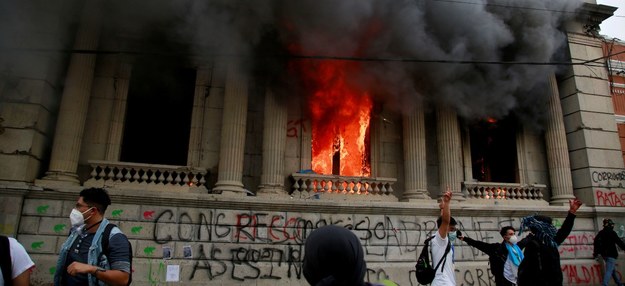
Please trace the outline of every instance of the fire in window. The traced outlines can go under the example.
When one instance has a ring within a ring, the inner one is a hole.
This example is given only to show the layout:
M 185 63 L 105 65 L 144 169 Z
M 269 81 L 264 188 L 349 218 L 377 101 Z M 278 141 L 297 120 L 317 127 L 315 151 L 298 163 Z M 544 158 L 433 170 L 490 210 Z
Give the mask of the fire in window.
M 299 71 L 308 94 L 307 106 L 311 120 L 312 134 L 312 168 L 316 173 L 346 176 L 370 176 L 370 141 L 369 136 L 371 114 L 373 101 L 369 93 L 361 88 L 357 82 L 350 81 L 349 75 L 358 72 L 359 63 L 335 60 L 325 60 L 321 61 L 307 60 L 298 62 L 296 67 Z

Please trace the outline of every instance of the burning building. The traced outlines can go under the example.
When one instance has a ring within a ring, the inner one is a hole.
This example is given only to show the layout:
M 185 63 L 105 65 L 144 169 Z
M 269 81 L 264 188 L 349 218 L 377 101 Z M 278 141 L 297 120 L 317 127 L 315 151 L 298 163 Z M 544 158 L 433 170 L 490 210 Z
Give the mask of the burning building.
M 130 238 L 135 251 L 133 285 L 165 284 L 168 265 L 180 265 L 179 278 L 185 285 L 215 283 L 238 285 L 242 283 L 306 285 L 302 275 L 303 243 L 311 230 L 332 223 L 350 228 L 360 237 L 367 253 L 368 282 L 387 277 L 404 285 L 417 283 L 412 272 L 425 235 L 433 231 L 439 211 L 436 200 L 447 187 L 455 194 L 451 212 L 467 235 L 495 243 L 501 225 L 520 226 L 520 217 L 538 212 L 563 219 L 569 199 L 578 196 L 591 208 L 580 209 L 573 234 L 561 248 L 565 278 L 572 284 L 597 284 L 601 277 L 590 246 L 599 221 L 608 214 L 623 228 L 624 167 L 602 47 L 605 40 L 596 33 L 599 23 L 613 14 L 613 7 L 578 1 L 392 1 L 262 1 L 253 5 L 243 1 L 65 1 L 55 6 L 32 1 L 0 4 L 0 153 L 1 233 L 18 237 L 38 264 L 33 277 L 37 286 L 51 281 L 58 247 L 69 231 L 67 218 L 79 190 L 86 187 L 106 187 L 114 200 L 107 217 L 116 222 Z M 486 257 L 457 245 L 457 282 L 477 281 L 488 267 Z M 164 260 L 164 249 L 172 250 L 173 256 Z

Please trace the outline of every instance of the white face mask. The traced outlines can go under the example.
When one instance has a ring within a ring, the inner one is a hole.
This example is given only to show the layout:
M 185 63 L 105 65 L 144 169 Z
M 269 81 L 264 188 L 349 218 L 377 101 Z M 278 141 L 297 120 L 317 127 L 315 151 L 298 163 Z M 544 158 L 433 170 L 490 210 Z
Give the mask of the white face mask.
M 516 244 L 518 241 L 518 237 L 516 235 L 512 235 L 509 239 L 509 242 L 512 244 Z
M 70 216 L 69 216 L 72 227 L 81 226 L 85 224 L 85 219 L 83 215 L 85 213 L 92 209 L 90 208 L 82 213 L 76 209 L 74 208 L 70 214 Z

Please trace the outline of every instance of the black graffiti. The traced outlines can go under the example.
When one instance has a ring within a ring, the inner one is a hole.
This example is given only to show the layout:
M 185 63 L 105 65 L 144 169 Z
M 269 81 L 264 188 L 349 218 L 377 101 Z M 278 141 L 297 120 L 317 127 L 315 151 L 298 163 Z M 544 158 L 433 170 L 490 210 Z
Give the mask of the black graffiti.
M 294 277 L 299 280 L 302 275 L 302 263 L 303 259 L 302 254 L 302 246 L 300 245 L 296 247 L 289 247 L 287 258 L 288 269 L 287 272 L 287 277 L 290 278 Z M 291 275 L 294 271 L 294 276 Z
M 392 280 L 388 275 L 384 269 L 375 269 L 367 268 L 366 277 L 366 282 L 373 282 L 373 283 L 382 281 L 388 279 L 388 280 Z
M 165 210 L 158 215 L 154 221 L 153 234 L 153 241 L 159 244 L 165 244 L 174 240 L 174 233 L 179 241 L 213 242 L 213 235 L 217 238 L 221 238 L 228 237 L 231 232 L 231 227 L 220 222 L 226 218 L 223 213 L 214 214 L 212 210 L 207 213 L 199 213 L 197 222 L 194 222 L 192 217 L 188 213 L 184 212 L 179 214 L 176 220 L 174 220 L 174 213 L 170 210 Z M 172 233 L 167 227 L 176 224 L 176 232 Z M 205 231 L 208 237 L 202 236 Z
M 491 272 L 489 268 L 485 269 L 479 268 L 471 269 L 465 270 L 461 276 L 463 279 L 462 283 L 458 284 L 461 286 L 492 286 L 496 285 L 495 282 L 494 277 Z M 456 269 L 456 273 L 461 272 Z
M 242 248 L 232 249 L 232 263 L 231 278 L 238 281 L 243 281 L 246 279 L 281 279 L 281 277 L 273 275 L 273 262 L 275 258 L 278 262 L 278 266 L 280 266 L 283 259 L 283 251 L 279 249 L 273 248 L 253 249 L 252 248 Z M 264 260 L 269 261 L 271 266 L 268 273 L 261 275 L 261 269 L 255 265 Z M 250 271 L 242 270 L 238 271 L 237 267 L 251 269 L 254 274 L 249 276 Z M 235 274 L 239 272 L 249 274 L 242 277 L 239 277 Z
M 198 269 L 206 270 L 209 279 L 212 280 L 217 277 L 222 276 L 226 272 L 227 268 L 226 264 L 215 257 L 222 251 L 211 245 L 210 260 L 206 255 L 204 251 L 204 247 L 200 243 L 198 253 L 199 251 L 199 258 L 196 262 L 190 276 L 189 280 L 193 280 L 195 274 Z M 210 263 L 213 262 L 221 267 L 221 271 L 215 271 L 213 265 Z
M 625 169 L 624 171 L 618 172 L 603 172 L 593 171 L 592 174 L 592 181 L 596 183 L 604 181 L 625 181 Z
M 169 214 L 169 219 L 173 218 L 173 213 L 171 210 L 167 210 L 159 214 L 155 220 L 155 224 L 153 234 L 153 238 L 155 242 L 160 244 L 164 244 L 172 240 L 172 236 L 168 234 L 166 238 L 162 239 L 159 238 L 159 228 L 157 227 L 158 223 L 165 214 Z
M 192 269 L 188 280 L 229 280 L 238 282 L 263 279 L 284 282 L 302 279 L 303 269 L 303 246 L 308 236 L 314 229 L 331 224 L 342 226 L 353 231 L 361 241 L 367 256 L 379 256 L 374 261 L 390 261 L 386 258 L 398 259 L 397 255 L 403 255 L 398 261 L 410 260 L 423 247 L 423 240 L 437 230 L 436 222 L 432 220 L 423 221 L 416 217 L 399 220 L 384 215 L 366 216 L 348 216 L 311 219 L 298 216 L 289 216 L 284 213 L 272 213 L 243 211 L 239 213 L 209 209 L 195 213 L 172 210 L 164 210 L 154 216 L 153 227 L 153 238 L 155 243 L 162 244 L 180 241 L 197 249 L 198 257 L 191 261 Z M 457 270 L 458 285 L 477 286 L 495 285 L 494 278 L 486 267 L 488 263 L 485 254 L 457 239 L 455 245 L 462 245 L 466 247 L 456 247 L 456 257 L 461 261 L 480 261 L 481 267 Z M 489 243 L 500 242 L 499 227 L 519 224 L 519 219 L 512 219 L 472 220 L 465 232 L 465 227 L 460 220 L 457 227 L 467 236 Z M 387 269 L 367 269 L 366 279 L 371 282 L 396 278 L 403 283 L 418 285 L 413 270 L 403 272 L 397 277 L 388 277 L 388 273 L 398 273 Z
M 265 247 L 261 248 L 248 247 L 220 248 L 219 244 L 211 244 L 208 256 L 203 244 L 199 244 L 198 249 L 198 258 L 195 262 L 189 280 L 198 279 L 197 274 L 204 270 L 209 280 L 213 280 L 229 272 L 231 280 L 240 281 L 261 279 L 278 280 L 283 279 L 285 268 L 288 279 L 294 278 L 299 280 L 302 276 L 302 245 L 289 245 L 284 248 Z M 279 273 L 277 269 L 282 269 Z

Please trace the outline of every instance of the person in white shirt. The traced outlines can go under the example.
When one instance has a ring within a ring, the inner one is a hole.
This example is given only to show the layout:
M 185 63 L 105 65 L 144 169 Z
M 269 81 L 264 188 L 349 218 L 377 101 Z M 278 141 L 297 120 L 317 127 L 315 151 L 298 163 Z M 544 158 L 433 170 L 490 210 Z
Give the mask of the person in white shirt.
M 10 285 L 17 286 L 26 286 L 30 285 L 30 273 L 35 264 L 34 263 L 22 245 L 15 239 L 11 237 L 0 237 L 4 242 L 0 248 L 0 259 L 6 259 L 7 263 L 2 263 L 2 271 L 0 271 L 0 286 Z M 5 273 L 10 273 L 10 277 L 5 277 Z M 8 249 L 6 246 L 6 240 L 3 239 L 8 239 Z M 10 266 L 10 270 L 5 268 Z M 10 265 L 6 265 L 10 261 Z
M 437 221 L 438 230 L 435 234 L 435 238 L 431 240 L 432 261 L 432 265 L 437 265 L 441 259 L 444 259 L 440 267 L 436 272 L 435 277 L 431 284 L 433 286 L 456 286 L 455 275 L 455 271 L 453 253 L 453 242 L 456 237 L 456 221 L 451 216 L 450 205 L 452 194 L 449 190 L 443 194 L 443 195 L 439 204 L 441 211 L 441 215 Z M 448 246 L 451 248 L 447 251 Z M 448 255 L 444 255 L 446 251 Z

